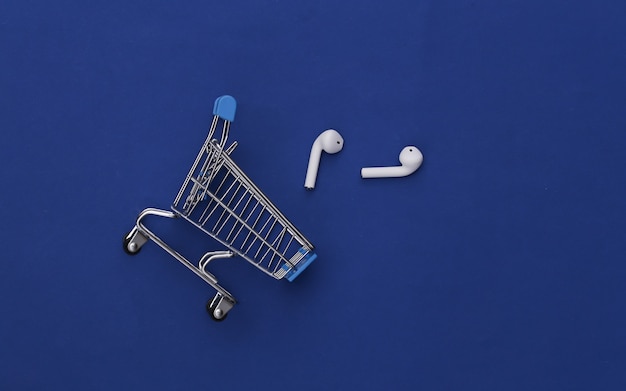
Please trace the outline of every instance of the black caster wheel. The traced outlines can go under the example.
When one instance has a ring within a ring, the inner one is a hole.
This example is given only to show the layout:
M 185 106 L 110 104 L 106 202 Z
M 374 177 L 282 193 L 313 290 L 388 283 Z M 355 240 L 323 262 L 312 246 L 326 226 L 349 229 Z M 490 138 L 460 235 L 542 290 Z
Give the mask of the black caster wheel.
M 227 317 L 228 314 L 227 313 L 222 315 L 221 317 L 217 317 L 215 313 L 215 309 L 212 307 L 211 306 L 211 302 L 214 300 L 209 300 L 206 305 L 206 309 L 211 318 L 215 321 L 218 322 L 224 321 Z
M 130 232 L 123 237 L 123 248 L 125 252 L 129 255 L 136 255 L 140 252 L 141 248 L 142 247 L 136 247 L 136 244 L 135 247 L 137 248 L 131 249 L 130 246 L 131 238 L 129 238 L 130 234 Z

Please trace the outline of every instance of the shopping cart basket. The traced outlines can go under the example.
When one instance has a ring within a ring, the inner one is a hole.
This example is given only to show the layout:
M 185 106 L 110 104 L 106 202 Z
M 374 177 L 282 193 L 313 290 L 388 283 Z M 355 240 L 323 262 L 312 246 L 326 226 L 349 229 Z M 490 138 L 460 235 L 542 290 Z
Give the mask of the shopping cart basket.
M 237 146 L 236 141 L 226 147 L 230 125 L 235 120 L 236 100 L 227 94 L 216 99 L 213 110 L 214 117 L 206 139 L 169 210 L 146 208 L 139 214 L 134 227 L 123 239 L 124 250 L 131 255 L 137 254 L 143 245 L 150 240 L 156 243 L 215 289 L 217 293 L 207 304 L 207 310 L 214 320 L 223 320 L 236 302 L 235 298 L 219 284 L 217 278 L 207 270 L 208 264 L 215 259 L 240 256 L 265 273 L 277 279 L 294 280 L 316 257 L 312 245 L 263 193 L 229 156 Z M 143 221 L 149 215 L 171 218 L 182 218 L 198 228 L 226 247 L 227 250 L 206 252 L 195 264 L 176 251 L 147 227 Z M 219 140 L 213 137 L 220 122 L 223 126 Z

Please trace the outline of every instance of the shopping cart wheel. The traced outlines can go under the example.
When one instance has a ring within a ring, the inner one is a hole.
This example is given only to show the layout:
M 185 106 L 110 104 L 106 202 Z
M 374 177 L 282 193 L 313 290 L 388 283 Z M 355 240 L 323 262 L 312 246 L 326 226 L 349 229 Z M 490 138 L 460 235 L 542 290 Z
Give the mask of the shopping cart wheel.
M 208 313 L 214 321 L 220 322 L 226 319 L 228 313 L 222 313 L 222 309 L 217 309 L 215 305 L 212 306 L 212 303 L 216 300 L 212 299 L 208 301 L 206 305 L 206 309 Z
M 141 249 L 141 247 L 133 246 L 131 246 L 131 238 L 128 237 L 130 233 L 126 235 L 125 235 L 123 239 L 123 248 L 126 253 L 130 255 L 135 255 L 139 253 Z
M 135 255 L 139 253 L 143 245 L 148 241 L 148 237 L 143 234 L 135 227 L 128 233 L 124 236 L 123 241 L 123 248 L 126 253 L 130 255 Z

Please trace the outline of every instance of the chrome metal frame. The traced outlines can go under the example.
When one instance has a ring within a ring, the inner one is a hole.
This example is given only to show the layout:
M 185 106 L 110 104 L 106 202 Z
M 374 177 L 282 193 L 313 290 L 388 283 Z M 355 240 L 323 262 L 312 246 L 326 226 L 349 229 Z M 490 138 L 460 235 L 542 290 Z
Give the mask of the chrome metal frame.
M 215 259 L 232 257 L 238 255 L 275 279 L 294 278 L 314 259 L 313 246 L 264 194 L 230 157 L 237 145 L 237 141 L 225 148 L 231 123 L 215 114 L 207 137 L 172 204 L 171 211 L 147 207 L 138 215 L 135 225 L 124 239 L 127 253 L 136 254 L 150 239 L 218 291 L 207 307 L 215 320 L 223 319 L 236 302 L 235 298 L 219 284 L 217 278 L 207 270 L 208 264 Z M 146 226 L 143 220 L 149 216 L 172 218 L 183 218 L 225 246 L 228 250 L 206 252 L 196 265 L 175 250 Z M 221 119 L 223 123 L 219 142 L 214 136 Z

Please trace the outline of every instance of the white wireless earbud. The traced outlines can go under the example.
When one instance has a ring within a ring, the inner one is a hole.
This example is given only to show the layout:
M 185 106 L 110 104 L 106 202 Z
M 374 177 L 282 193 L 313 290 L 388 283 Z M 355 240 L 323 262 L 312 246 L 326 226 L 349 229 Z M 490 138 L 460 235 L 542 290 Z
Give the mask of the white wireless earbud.
M 362 178 L 379 178 L 402 177 L 410 175 L 420 167 L 423 161 L 423 156 L 420 150 L 414 146 L 407 146 L 400 152 L 399 159 L 401 166 L 383 167 L 369 167 L 360 169 Z
M 337 153 L 342 150 L 344 143 L 342 136 L 337 131 L 332 129 L 328 129 L 320 134 L 315 140 L 311 149 L 304 187 L 308 189 L 313 189 L 315 186 L 316 178 L 322 151 L 324 151 L 329 154 Z

